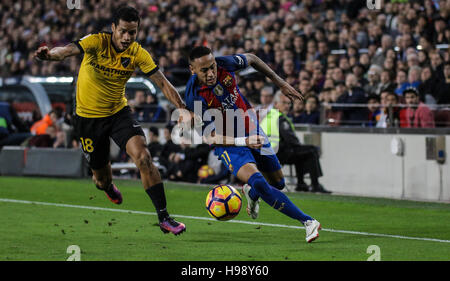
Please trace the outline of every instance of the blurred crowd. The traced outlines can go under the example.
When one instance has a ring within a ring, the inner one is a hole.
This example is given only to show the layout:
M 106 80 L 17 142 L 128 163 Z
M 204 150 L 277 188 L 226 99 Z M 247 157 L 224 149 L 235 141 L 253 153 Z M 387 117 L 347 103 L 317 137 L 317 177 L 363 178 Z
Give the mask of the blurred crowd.
M 151 0 L 124 1 L 100 0 L 81 0 L 81 9 L 69 9 L 64 0 L 1 0 L 0 8 L 0 77 L 28 75 L 39 76 L 77 76 L 82 56 L 71 57 L 62 62 L 42 62 L 34 60 L 33 53 L 40 46 L 62 46 L 91 33 L 110 30 L 112 12 L 118 6 L 125 3 L 136 7 L 142 15 L 137 41 L 150 52 L 161 70 L 175 86 L 183 87 L 191 75 L 187 59 L 189 51 L 195 45 L 208 45 L 216 56 L 250 52 L 256 54 L 284 79 L 305 96 L 304 100 L 290 101 L 289 116 L 293 123 L 312 125 L 382 127 L 450 127 L 450 0 L 383 0 L 380 9 L 368 9 L 366 0 L 266 0 L 193 0 L 173 1 Z M 207 145 L 174 144 L 170 137 L 172 126 L 168 124 L 162 131 L 150 126 L 148 148 L 163 177 L 170 180 L 209 183 L 229 182 L 231 175 Z M 70 116 L 58 107 L 42 117 L 33 111 L 33 120 L 25 124 L 9 104 L 0 102 L 0 145 L 21 145 L 31 147 L 79 147 L 71 133 Z M 268 79 L 250 70 L 237 74 L 240 91 L 254 107 L 260 110 L 271 110 L 278 90 Z M 156 95 L 141 91 L 126 94 L 136 121 L 147 123 L 168 123 L 171 109 L 162 106 Z M 113 161 L 126 162 L 130 160 L 122 150 Z M 129 169 L 118 172 L 138 175 Z M 138 69 L 133 75 L 141 76 Z
M 367 1 L 355 0 L 297 0 L 289 1 L 235 0 L 210 1 L 202 0 L 166 1 L 157 0 L 119 1 L 101 0 L 95 1 L 81 0 L 81 9 L 68 9 L 66 1 L 54 0 L 35 1 L 3 0 L 0 4 L 0 72 L 2 76 L 21 75 L 76 75 L 81 57 L 72 57 L 63 62 L 35 62 L 32 54 L 40 45 L 61 46 L 88 34 L 110 29 L 111 12 L 119 5 L 125 3 L 135 6 L 141 13 L 138 41 L 151 53 L 166 76 L 177 86 L 183 86 L 190 75 L 186 58 L 191 46 L 203 44 L 212 48 L 216 56 L 249 52 L 255 53 L 280 75 L 307 97 L 303 102 L 294 101 L 290 115 L 295 123 L 314 124 L 371 126 L 434 127 L 450 121 L 449 111 L 439 105 L 450 104 L 450 50 L 447 46 L 450 42 L 450 0 L 394 1 L 382 1 L 381 9 L 367 9 Z M 255 73 L 238 76 L 241 93 L 256 107 L 270 107 L 270 99 L 277 90 L 268 80 Z M 141 110 L 139 104 L 134 105 L 141 120 L 162 120 L 154 95 L 148 95 L 142 103 L 153 104 L 150 110 Z M 415 97 L 406 98 L 406 90 Z
M 31 122 L 26 122 L 18 116 L 17 112 L 11 104 L 7 102 L 0 102 L 0 150 L 5 146 L 41 147 L 54 148 L 78 148 L 79 144 L 75 137 L 74 138 L 69 114 L 65 113 L 62 107 L 56 107 L 43 116 L 36 114 Z

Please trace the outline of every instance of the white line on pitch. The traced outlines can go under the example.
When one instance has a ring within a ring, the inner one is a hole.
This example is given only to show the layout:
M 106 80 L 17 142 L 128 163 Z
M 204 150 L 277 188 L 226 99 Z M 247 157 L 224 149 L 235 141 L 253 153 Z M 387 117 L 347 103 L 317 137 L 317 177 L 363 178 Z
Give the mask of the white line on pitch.
M 56 203 L 43 202 L 20 200 L 10 199 L 4 198 L 0 198 L 0 202 L 14 203 L 29 204 L 62 207 L 75 208 L 93 210 L 107 211 L 125 213 L 134 214 L 153 215 L 157 214 L 153 212 L 137 211 L 133 210 L 117 209 L 89 206 L 76 205 Z M 371 236 L 402 239 L 413 240 L 427 241 L 445 243 L 450 243 L 450 240 L 446 240 L 430 238 L 412 237 L 397 235 L 375 233 L 352 231 L 331 229 L 323 228 L 322 231 L 357 235 Z M 237 220 L 231 220 L 225 222 L 235 223 L 266 226 L 286 228 L 300 229 L 304 229 L 304 227 L 300 226 L 287 225 L 256 222 Z M 192 219 L 198 220 L 217 221 L 212 218 L 191 216 L 181 215 L 177 215 L 173 214 L 173 217 Z

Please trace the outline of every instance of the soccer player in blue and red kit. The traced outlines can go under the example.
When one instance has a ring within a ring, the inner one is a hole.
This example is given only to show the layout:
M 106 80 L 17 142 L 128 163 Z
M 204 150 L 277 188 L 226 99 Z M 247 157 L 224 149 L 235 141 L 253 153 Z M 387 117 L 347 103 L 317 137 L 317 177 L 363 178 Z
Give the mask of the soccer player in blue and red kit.
M 259 127 L 257 118 L 248 101 L 240 93 L 234 73 L 250 66 L 270 79 L 289 98 L 303 99 L 302 95 L 270 69 L 263 61 L 253 54 L 239 54 L 228 56 L 214 57 L 211 50 L 203 45 L 192 49 L 189 57 L 190 69 L 193 74 L 187 84 L 185 95 L 186 108 L 198 115 L 201 115 L 203 122 L 203 135 L 214 147 L 214 152 L 222 161 L 228 169 L 244 183 L 243 192 L 247 199 L 247 213 L 254 219 L 258 218 L 259 208 L 259 198 L 275 209 L 303 224 L 306 230 L 306 242 L 311 242 L 318 237 L 321 226 L 319 222 L 303 212 L 281 191 L 285 186 L 285 181 L 280 164 L 267 138 Z M 213 115 L 214 111 L 222 113 L 222 118 L 214 117 L 214 125 L 210 135 L 206 132 L 212 122 L 212 118 L 207 116 Z M 235 118 L 230 119 L 225 115 L 238 112 L 237 116 L 244 114 L 243 123 L 236 122 Z M 199 107 L 202 112 L 196 112 Z M 226 128 L 232 126 L 231 130 Z

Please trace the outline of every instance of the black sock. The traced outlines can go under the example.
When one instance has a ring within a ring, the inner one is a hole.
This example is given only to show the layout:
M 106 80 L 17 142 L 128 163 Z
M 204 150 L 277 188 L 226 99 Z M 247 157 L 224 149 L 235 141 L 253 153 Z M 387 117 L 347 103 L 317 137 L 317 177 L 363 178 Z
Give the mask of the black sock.
M 315 187 L 318 187 L 319 185 L 318 178 L 314 177 L 312 177 L 311 180 L 311 185 Z
M 161 221 L 165 219 L 165 218 L 169 216 L 166 207 L 166 200 L 165 196 L 163 183 L 159 183 L 146 189 L 146 193 L 148 194 L 152 201 L 155 207 L 156 211 L 157 212 L 159 221 Z

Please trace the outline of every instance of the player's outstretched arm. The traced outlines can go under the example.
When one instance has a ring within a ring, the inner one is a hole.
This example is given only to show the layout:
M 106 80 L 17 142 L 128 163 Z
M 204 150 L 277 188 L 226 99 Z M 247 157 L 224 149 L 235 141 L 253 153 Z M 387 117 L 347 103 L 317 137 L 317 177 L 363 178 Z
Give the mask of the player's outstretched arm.
M 303 95 L 296 90 L 290 85 L 280 77 L 265 63 L 261 59 L 255 55 L 250 53 L 244 53 L 245 56 L 248 62 L 248 64 L 267 77 L 278 87 L 279 87 L 283 94 L 292 99 L 298 99 L 303 100 Z
M 158 70 L 153 74 L 149 77 L 162 91 L 166 98 L 179 109 L 185 109 L 186 107 L 184 102 L 181 98 L 178 92 L 175 88 L 160 70 Z
M 81 53 L 80 49 L 73 43 L 71 43 L 67 45 L 62 47 L 57 47 L 50 49 L 46 46 L 39 47 L 37 51 L 36 51 L 34 55 L 37 59 L 44 60 L 56 61 L 60 61 L 66 58 L 67 57 L 77 55 Z

